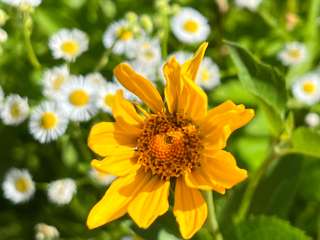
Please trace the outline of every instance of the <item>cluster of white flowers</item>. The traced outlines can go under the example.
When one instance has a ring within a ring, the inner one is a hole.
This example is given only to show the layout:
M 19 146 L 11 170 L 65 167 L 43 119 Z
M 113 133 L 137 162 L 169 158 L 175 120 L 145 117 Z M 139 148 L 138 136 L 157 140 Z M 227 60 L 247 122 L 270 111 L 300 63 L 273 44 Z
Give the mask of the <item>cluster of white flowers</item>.
M 34 182 L 31 175 L 27 169 L 23 169 L 11 168 L 6 174 L 2 183 L 2 189 L 4 193 L 4 197 L 12 202 L 12 203 L 17 204 L 23 203 L 29 201 L 34 195 L 36 190 Z M 49 201 L 55 204 L 60 205 L 64 205 L 70 203 L 77 189 L 76 183 L 73 179 L 68 178 L 64 179 L 56 180 L 48 184 L 47 193 Z M 108 176 L 108 178 L 103 179 L 103 175 L 99 176 L 101 177 L 96 177 L 97 181 L 103 184 L 107 185 L 113 180 L 111 176 Z
M 314 72 L 315 73 L 309 73 L 301 77 L 296 80 L 292 87 L 292 91 L 295 98 L 299 101 L 307 105 L 312 105 L 320 101 L 320 78 L 319 74 Z
M 2 0 L 2 2 L 15 7 L 19 7 L 23 8 L 30 7 L 36 7 L 40 5 L 42 1 L 43 0 Z

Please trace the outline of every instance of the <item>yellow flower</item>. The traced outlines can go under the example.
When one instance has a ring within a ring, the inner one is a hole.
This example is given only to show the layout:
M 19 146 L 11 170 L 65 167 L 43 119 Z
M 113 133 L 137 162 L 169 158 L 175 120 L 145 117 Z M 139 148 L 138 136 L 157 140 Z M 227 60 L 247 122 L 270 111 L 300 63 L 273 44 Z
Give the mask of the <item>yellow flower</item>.
M 213 190 L 223 194 L 230 188 L 247 177 L 247 171 L 237 167 L 236 162 L 232 155 L 224 150 L 228 138 L 232 132 L 249 122 L 254 116 L 253 110 L 247 109 L 242 105 L 235 105 L 230 100 L 208 111 L 207 96 L 200 87 L 195 84 L 196 74 L 208 43 L 203 43 L 193 58 L 180 65 L 173 56 L 163 67 L 164 74 L 167 81 L 164 93 L 165 103 L 157 90 L 149 81 L 138 74 L 127 64 L 120 64 L 115 68 L 114 73 L 123 86 L 139 97 L 150 109 L 149 113 L 125 100 L 121 91 L 116 93 L 112 106 L 115 123 L 107 122 L 98 123 L 91 130 L 88 141 L 89 147 L 96 153 L 105 158 L 101 160 L 93 160 L 91 165 L 99 171 L 118 176 L 107 191 L 103 198 L 92 208 L 87 220 L 87 224 L 90 229 L 95 228 L 121 217 L 127 213 L 142 228 L 148 228 L 158 216 L 163 215 L 169 208 L 168 198 L 170 185 L 175 188 L 174 195 L 175 200 L 173 210 L 183 238 L 191 238 L 201 227 L 207 218 L 207 206 L 200 190 Z

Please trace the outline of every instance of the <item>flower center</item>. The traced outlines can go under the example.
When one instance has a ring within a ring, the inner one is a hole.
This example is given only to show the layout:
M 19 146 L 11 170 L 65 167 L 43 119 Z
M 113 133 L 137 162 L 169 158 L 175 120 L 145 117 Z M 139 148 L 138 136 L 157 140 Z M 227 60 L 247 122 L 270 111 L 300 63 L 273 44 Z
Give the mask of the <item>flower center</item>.
M 138 162 L 143 166 L 146 171 L 150 170 L 154 175 L 158 175 L 161 179 L 168 180 L 172 177 L 178 177 L 186 171 L 190 171 L 194 168 L 200 166 L 200 153 L 202 149 L 201 141 L 198 128 L 189 120 L 185 119 L 178 115 L 172 115 L 158 114 L 152 116 L 146 121 L 142 132 L 138 140 L 137 150 Z
M 14 118 L 19 118 L 21 114 L 21 112 L 20 105 L 17 103 L 13 103 L 10 110 L 11 116 Z
M 289 56 L 294 59 L 299 59 L 301 55 L 300 50 L 298 49 L 293 49 L 289 51 Z
M 106 94 L 104 98 L 104 104 L 109 107 L 111 107 L 113 103 L 114 99 L 114 95 L 112 94 Z
M 69 102 L 70 101 L 72 105 L 80 107 L 86 105 L 89 101 L 89 96 L 86 91 L 85 91 L 81 89 L 77 89 L 79 90 L 75 90 L 70 94 L 69 98 Z
M 53 88 L 54 90 L 58 90 L 62 88 L 61 87 L 64 82 L 64 80 L 65 80 L 63 75 L 59 75 L 54 79 L 53 84 Z
M 74 55 L 78 52 L 79 48 L 79 44 L 77 42 L 70 40 L 69 41 L 65 41 L 61 46 L 61 50 L 65 53 L 70 55 Z
M 310 82 L 305 82 L 303 85 L 303 91 L 308 94 L 312 94 L 316 91 L 316 87 L 314 83 Z
M 51 112 L 47 112 L 43 113 L 43 114 L 41 118 L 41 124 L 42 128 L 46 129 L 47 130 L 54 128 L 57 124 L 58 120 L 56 114 L 55 114 Z
M 190 20 L 185 21 L 183 25 L 183 29 L 188 32 L 193 33 L 197 32 L 199 28 L 199 26 L 198 22 L 192 19 L 188 19 Z
M 211 76 L 209 70 L 207 68 L 203 68 L 205 69 L 202 69 L 201 74 L 201 79 L 203 82 L 207 82 L 210 78 Z
M 117 33 L 117 35 L 120 40 L 127 41 L 133 38 L 133 34 L 132 31 L 129 30 L 125 28 L 120 28 Z
M 19 178 L 15 181 L 15 186 L 16 190 L 23 193 L 27 191 L 29 187 L 29 183 L 25 178 L 21 177 Z

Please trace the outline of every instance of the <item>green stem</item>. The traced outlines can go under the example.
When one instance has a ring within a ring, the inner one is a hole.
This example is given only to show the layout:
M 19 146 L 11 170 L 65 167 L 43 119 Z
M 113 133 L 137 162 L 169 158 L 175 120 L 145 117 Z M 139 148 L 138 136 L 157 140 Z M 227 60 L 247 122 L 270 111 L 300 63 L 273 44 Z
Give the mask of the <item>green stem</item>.
M 223 240 L 223 237 L 221 233 L 220 232 L 218 223 L 217 218 L 215 213 L 215 209 L 214 204 L 212 191 L 206 191 L 205 194 L 206 200 L 208 207 L 208 227 L 210 231 L 213 235 L 213 240 Z
M 111 47 L 105 50 L 105 51 L 98 62 L 98 63 L 95 68 L 96 73 L 97 72 L 104 68 L 107 64 L 109 62 L 109 58 L 112 52 L 114 47 L 118 40 L 118 39 L 119 38 L 115 39 L 111 46 L 109 46 Z
M 35 53 L 31 42 L 32 26 L 32 19 L 28 13 L 24 13 L 23 16 L 23 29 L 24 39 L 26 47 L 29 60 L 33 67 L 37 69 L 41 68 L 41 64 L 39 62 Z
M 166 58 L 168 54 L 168 45 L 169 29 L 169 25 L 168 14 L 166 13 L 167 14 L 163 14 L 163 35 L 161 39 L 162 55 L 163 59 L 167 59 Z
M 239 223 L 240 222 L 246 218 L 252 201 L 253 196 L 260 181 L 271 164 L 274 160 L 278 159 L 279 155 L 276 153 L 275 148 L 276 144 L 273 144 L 271 148 L 272 149 L 269 155 L 264 161 L 258 169 L 258 170 L 251 175 L 249 179 L 249 182 L 245 191 L 242 199 L 237 213 L 234 219 L 235 223 Z

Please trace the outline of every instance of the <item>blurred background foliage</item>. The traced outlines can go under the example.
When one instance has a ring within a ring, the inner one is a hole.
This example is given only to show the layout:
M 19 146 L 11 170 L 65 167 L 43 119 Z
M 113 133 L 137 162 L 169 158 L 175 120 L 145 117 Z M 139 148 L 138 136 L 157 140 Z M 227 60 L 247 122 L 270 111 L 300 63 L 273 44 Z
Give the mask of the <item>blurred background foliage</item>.
M 11 167 L 26 168 L 30 170 L 39 190 L 31 201 L 20 205 L 15 205 L 0 197 L 0 239 L 34 239 L 34 225 L 39 222 L 45 222 L 58 228 L 63 239 L 119 239 L 134 232 L 142 238 L 163 240 L 178 239 L 179 233 L 171 212 L 157 220 L 148 231 L 139 229 L 126 217 L 93 231 L 87 230 L 85 223 L 88 211 L 95 202 L 103 195 L 105 188 L 93 184 L 87 176 L 90 161 L 93 156 L 86 146 L 86 138 L 93 123 L 111 117 L 101 114 L 90 122 L 72 125 L 64 136 L 55 142 L 41 145 L 28 134 L 27 122 L 15 128 L 0 124 L 0 176 L 4 176 L 5 172 Z M 210 107 L 229 99 L 256 108 L 258 100 L 247 87 L 241 84 L 237 75 L 238 70 L 231 60 L 224 40 L 236 42 L 252 52 L 255 57 L 278 68 L 284 76 L 296 76 L 316 67 L 320 57 L 318 44 L 320 39 L 311 32 L 319 29 L 319 20 L 310 13 L 315 0 L 298 1 L 292 0 L 281 1 L 271 0 L 263 2 L 259 11 L 253 12 L 237 8 L 230 0 L 230 9 L 222 14 L 215 0 L 181 0 L 172 2 L 185 6 L 194 7 L 207 17 L 212 30 L 209 40 L 209 48 L 207 53 L 220 67 L 222 84 L 208 93 Z M 313 150 L 303 148 L 300 152 L 306 151 L 307 155 L 292 153 L 275 162 L 258 186 L 249 211 L 251 218 L 237 225 L 231 224 L 231 219 L 239 204 L 246 182 L 227 192 L 225 196 L 215 194 L 220 227 L 226 239 L 308 239 L 307 235 L 314 239 L 320 239 L 320 184 L 319 137 L 306 130 L 297 137 L 297 141 L 307 141 L 296 146 L 307 145 L 310 137 L 316 141 Z M 3 46 L 3 51 L 0 57 L 0 84 L 6 93 L 16 93 L 29 98 L 30 105 L 35 105 L 42 100 L 40 80 L 43 70 L 63 62 L 52 58 L 48 48 L 48 38 L 61 28 L 78 28 L 86 32 L 90 39 L 89 50 L 70 66 L 73 74 L 85 74 L 94 70 L 98 60 L 105 50 L 102 44 L 102 35 L 108 25 L 117 19 L 122 18 L 128 10 L 139 14 L 155 14 L 154 1 L 108 0 L 44 0 L 32 15 L 33 21 L 32 43 L 43 69 L 35 69 L 29 63 L 23 37 L 22 17 L 16 9 L 0 4 L 10 17 L 5 27 L 10 39 Z M 229 150 L 234 153 L 240 166 L 249 170 L 249 173 L 256 171 L 269 152 L 273 134 L 269 127 L 268 118 L 259 107 L 255 119 L 245 128 L 236 132 L 229 141 Z M 311 45 L 315 45 L 312 62 L 297 69 L 287 69 L 280 64 L 276 56 L 287 41 L 299 40 Z M 65 177 L 78 179 L 78 191 L 70 204 L 62 207 L 54 205 L 48 202 L 42 183 Z M 171 34 L 168 43 L 168 53 L 179 50 L 195 51 L 196 45 L 188 46 L 181 44 Z M 112 67 L 125 59 L 118 56 L 112 56 L 110 62 L 101 72 L 107 79 L 112 80 Z M 295 123 L 298 127 L 304 125 L 303 119 L 309 109 L 302 107 L 294 110 Z M 287 12 L 298 14 L 300 20 L 292 31 L 287 30 Z M 208 231 L 203 229 L 193 239 L 211 239 Z

